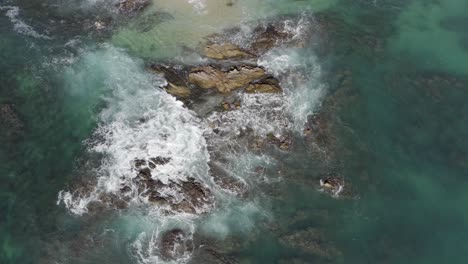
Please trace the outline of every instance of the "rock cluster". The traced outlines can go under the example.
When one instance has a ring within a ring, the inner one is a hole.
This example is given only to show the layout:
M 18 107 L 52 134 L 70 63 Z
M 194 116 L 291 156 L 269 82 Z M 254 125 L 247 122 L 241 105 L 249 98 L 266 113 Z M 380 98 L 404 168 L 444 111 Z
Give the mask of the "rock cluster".
M 159 242 L 160 253 L 162 257 L 166 260 L 173 260 L 182 257 L 187 254 L 193 252 L 193 242 L 187 233 L 180 229 L 174 229 L 170 230 L 163 234 L 161 239 Z
M 159 166 L 163 166 L 172 160 L 166 157 L 155 157 L 148 160 L 135 160 L 135 168 L 137 175 L 133 178 L 133 182 L 137 187 L 138 196 L 146 197 L 150 203 L 164 210 L 166 214 L 183 213 L 189 213 L 193 214 L 206 212 L 207 208 L 211 207 L 213 203 L 213 197 L 209 188 L 198 181 L 194 178 L 188 176 L 185 180 L 175 181 L 170 181 L 166 184 L 159 180 L 153 178 L 152 173 Z M 131 187 L 125 185 L 120 189 L 123 194 L 133 191 Z

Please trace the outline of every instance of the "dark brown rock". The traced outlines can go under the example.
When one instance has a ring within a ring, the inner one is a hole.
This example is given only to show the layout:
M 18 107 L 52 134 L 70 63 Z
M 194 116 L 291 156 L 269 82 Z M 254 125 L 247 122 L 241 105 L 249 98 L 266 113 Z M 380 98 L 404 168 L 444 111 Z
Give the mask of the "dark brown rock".
M 163 234 L 160 242 L 161 246 L 160 252 L 163 257 L 168 260 L 172 260 L 180 258 L 189 253 L 193 252 L 193 243 L 189 236 L 185 232 L 180 229 L 173 229 Z
M 119 12 L 123 14 L 131 14 L 136 13 L 141 11 L 145 8 L 150 5 L 151 1 L 149 0 L 121 0 L 116 4 L 116 8 L 117 6 Z
M 254 31 L 254 39 L 251 45 L 252 52 L 256 54 L 261 54 L 266 52 L 276 46 L 279 42 L 287 40 L 292 37 L 289 33 L 285 31 L 277 25 L 269 24 L 269 25 L 257 27 Z

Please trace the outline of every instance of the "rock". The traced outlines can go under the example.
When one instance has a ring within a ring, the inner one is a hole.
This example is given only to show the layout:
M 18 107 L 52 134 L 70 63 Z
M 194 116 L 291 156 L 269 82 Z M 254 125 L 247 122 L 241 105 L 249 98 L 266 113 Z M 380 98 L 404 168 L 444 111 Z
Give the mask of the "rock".
M 283 245 L 297 249 L 309 254 L 321 257 L 329 260 L 341 257 L 342 253 L 334 247 L 332 243 L 326 240 L 322 233 L 317 229 L 313 228 L 309 228 L 304 230 L 298 231 L 292 234 L 281 237 L 280 241 Z
M 180 229 L 173 229 L 163 234 L 160 243 L 160 255 L 167 260 L 174 260 L 182 257 L 193 252 L 193 241 L 185 232 Z
M 262 83 L 258 84 L 252 84 L 248 85 L 246 89 L 244 90 L 248 93 L 281 93 L 282 91 L 282 90 L 279 86 L 267 84 L 263 84 Z
M 260 26 L 254 29 L 254 37 L 253 41 L 251 45 L 252 52 L 259 55 L 264 53 L 273 48 L 278 44 L 278 42 L 287 40 L 292 37 L 288 32 L 281 29 L 279 25 L 270 24 L 265 26 Z
M 245 87 L 252 82 L 256 80 L 262 79 L 267 77 L 264 69 L 257 66 L 242 65 L 230 68 L 226 70 L 214 67 L 215 66 L 205 66 L 197 67 L 191 70 L 189 76 L 189 82 L 203 89 L 217 89 L 221 93 L 228 93 L 234 90 Z
M 118 9 L 119 13 L 126 14 L 131 14 L 136 13 L 141 11 L 145 8 L 150 5 L 151 1 L 149 0 L 121 0 L 115 5 Z
M 291 135 L 283 135 L 278 137 L 270 133 L 270 134 L 267 135 L 267 140 L 266 138 L 267 143 L 277 146 L 279 148 L 284 151 L 288 151 L 292 144 L 292 139 Z
M 188 84 L 186 73 L 184 69 L 168 66 L 155 64 L 150 67 L 151 71 L 157 74 L 161 74 L 167 81 L 167 85 L 163 88 L 170 94 L 174 96 L 179 99 L 186 99 L 192 96 L 193 94 L 192 90 L 188 87 L 189 83 Z
M 330 176 L 320 180 L 320 185 L 323 191 L 325 191 L 335 196 L 339 195 L 343 190 L 344 186 L 344 180 L 339 178 Z
M 241 59 L 254 57 L 251 54 L 234 45 L 230 43 L 224 43 L 222 44 L 210 44 L 204 47 L 204 56 L 208 58 L 217 60 L 236 59 Z
M 165 89 L 167 92 L 168 93 L 176 97 L 177 98 L 188 98 L 192 95 L 191 91 L 188 87 L 184 86 L 179 86 L 169 82 Z
M 151 158 L 149 159 L 150 161 L 150 167 L 152 163 L 153 164 L 155 165 L 153 166 L 161 165 L 165 165 L 171 161 L 171 158 L 167 157 L 162 157 L 158 156 L 158 157 Z

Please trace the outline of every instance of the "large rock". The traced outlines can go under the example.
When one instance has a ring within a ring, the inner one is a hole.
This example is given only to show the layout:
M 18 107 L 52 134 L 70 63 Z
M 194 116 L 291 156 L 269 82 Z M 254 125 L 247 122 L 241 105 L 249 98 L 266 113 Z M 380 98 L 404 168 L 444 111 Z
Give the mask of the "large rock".
M 208 58 L 219 60 L 234 59 L 238 59 L 249 58 L 253 57 L 253 55 L 230 43 L 226 43 L 218 44 L 214 43 L 216 44 L 209 44 L 204 47 L 204 56 Z
M 222 69 L 211 66 L 205 66 L 197 67 L 191 70 L 189 76 L 189 82 L 194 84 L 199 87 L 205 89 L 216 89 L 222 93 L 228 93 L 234 90 L 245 87 L 256 80 L 262 79 L 267 77 L 264 69 L 257 66 L 242 65 L 229 68 L 230 69 Z

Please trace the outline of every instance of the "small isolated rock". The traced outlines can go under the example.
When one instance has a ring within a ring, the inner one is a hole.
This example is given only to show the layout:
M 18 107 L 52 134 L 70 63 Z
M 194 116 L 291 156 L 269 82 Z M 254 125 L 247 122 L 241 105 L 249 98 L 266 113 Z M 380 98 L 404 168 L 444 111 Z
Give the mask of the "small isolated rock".
M 323 190 L 335 196 L 339 195 L 343 190 L 344 186 L 344 180 L 336 177 L 327 177 L 325 178 L 320 180 L 320 185 L 322 189 Z
M 228 43 L 225 43 L 221 44 L 210 44 L 204 47 L 204 53 L 205 57 L 217 60 L 236 59 L 238 59 L 249 58 L 253 56 L 251 54 L 232 44 Z

